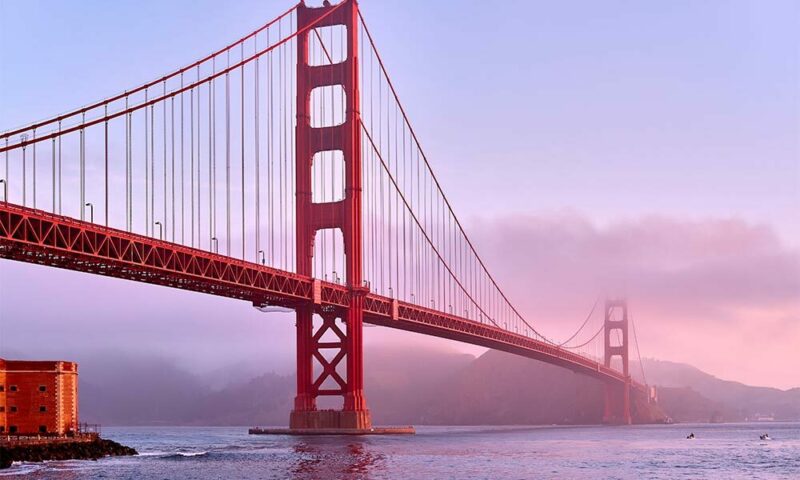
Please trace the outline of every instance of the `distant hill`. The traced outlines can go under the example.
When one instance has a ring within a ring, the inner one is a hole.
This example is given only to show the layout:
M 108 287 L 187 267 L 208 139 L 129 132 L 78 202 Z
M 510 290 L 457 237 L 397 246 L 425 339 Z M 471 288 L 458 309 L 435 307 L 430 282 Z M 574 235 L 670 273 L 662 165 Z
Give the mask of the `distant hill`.
M 751 421 L 759 417 L 772 417 L 776 420 L 800 420 L 800 387 L 784 391 L 774 388 L 750 386 L 737 382 L 723 380 L 689 365 L 659 360 L 644 359 L 643 362 L 648 382 L 660 386 L 660 401 L 676 420 L 689 421 L 708 421 L 712 418 L 719 421 Z
M 602 386 L 598 381 L 551 365 L 496 351 L 489 351 L 477 358 L 467 355 L 428 350 L 403 351 L 370 349 L 366 353 L 366 393 L 375 424 L 588 424 L 600 422 L 602 413 Z M 83 420 L 108 425 L 286 425 L 296 385 L 294 377 L 268 373 L 244 382 L 231 382 L 226 377 L 208 384 L 162 360 L 119 358 L 81 367 L 81 414 Z M 659 385 L 660 405 L 675 421 L 741 421 L 759 415 L 774 414 L 776 419 L 800 420 L 800 389 L 785 391 L 743 385 L 718 379 L 691 366 L 669 362 L 649 360 L 644 363 L 649 381 Z M 324 399 L 320 407 L 336 407 Z

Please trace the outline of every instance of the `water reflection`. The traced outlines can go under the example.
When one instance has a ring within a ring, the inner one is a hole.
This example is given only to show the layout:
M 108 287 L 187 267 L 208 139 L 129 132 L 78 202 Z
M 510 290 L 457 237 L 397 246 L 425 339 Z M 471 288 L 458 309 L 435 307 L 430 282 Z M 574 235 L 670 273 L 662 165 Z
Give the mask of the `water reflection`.
M 347 439 L 340 437 L 323 437 L 299 440 L 293 446 L 293 450 L 296 455 L 296 462 L 291 469 L 292 478 L 299 479 L 340 478 L 345 479 L 354 478 L 370 478 L 371 474 L 385 470 L 385 455 L 372 452 L 368 441 Z

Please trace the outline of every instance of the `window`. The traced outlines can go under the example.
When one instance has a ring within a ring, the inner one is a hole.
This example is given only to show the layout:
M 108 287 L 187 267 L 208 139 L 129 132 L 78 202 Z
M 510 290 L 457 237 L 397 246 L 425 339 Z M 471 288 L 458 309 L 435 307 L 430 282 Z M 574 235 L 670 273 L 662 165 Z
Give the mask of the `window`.
M 10 412 L 14 413 L 17 412 L 17 407 L 15 406 L 11 406 L 10 408 Z
M 39 392 L 46 392 L 47 389 L 45 385 L 40 385 L 38 389 L 39 389 Z
M 9 389 L 11 393 L 12 392 L 17 392 L 18 390 L 17 386 L 15 385 L 11 385 Z
M 39 412 L 45 412 L 47 411 L 46 406 L 40 406 L 39 408 Z
M 47 427 L 44 425 L 40 425 L 39 428 L 39 433 L 47 433 Z
M 0 384 L 0 392 L 4 392 L 4 385 Z
M 14 434 L 18 433 L 17 432 L 17 426 L 13 425 L 9 426 L 9 433 Z

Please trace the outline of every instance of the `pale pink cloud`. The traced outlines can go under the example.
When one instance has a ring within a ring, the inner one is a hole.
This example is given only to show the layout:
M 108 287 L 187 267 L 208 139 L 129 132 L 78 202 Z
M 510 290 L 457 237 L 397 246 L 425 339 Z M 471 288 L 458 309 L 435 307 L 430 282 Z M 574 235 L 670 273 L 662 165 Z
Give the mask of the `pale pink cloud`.
M 516 304 L 538 325 L 557 338 L 567 336 L 581 322 L 597 296 L 627 296 L 639 329 L 639 339 L 645 356 L 689 362 L 718 376 L 755 384 L 787 388 L 800 386 L 800 269 L 800 252 L 785 246 L 770 227 L 732 219 L 685 220 L 656 216 L 598 226 L 577 213 L 543 216 L 516 216 L 473 222 L 470 229 L 489 265 Z

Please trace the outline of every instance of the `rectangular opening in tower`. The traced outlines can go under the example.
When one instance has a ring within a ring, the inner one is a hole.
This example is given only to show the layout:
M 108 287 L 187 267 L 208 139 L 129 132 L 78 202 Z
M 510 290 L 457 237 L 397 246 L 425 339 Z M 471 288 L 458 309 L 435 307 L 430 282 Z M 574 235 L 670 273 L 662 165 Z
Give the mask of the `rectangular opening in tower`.
M 347 28 L 343 25 L 333 25 L 329 26 L 315 28 L 310 31 L 308 36 L 309 40 L 308 45 L 308 62 L 310 66 L 317 66 L 341 63 L 347 60 Z
M 619 347 L 623 345 L 623 333 L 622 329 L 618 328 L 613 328 L 609 330 L 609 343 L 611 347 Z
M 312 160 L 312 199 L 313 203 L 323 203 L 341 201 L 345 196 L 344 186 L 345 166 L 343 152 L 340 150 L 330 150 L 316 153 Z
M 312 128 L 319 128 L 337 126 L 343 124 L 346 117 L 345 113 L 346 107 L 346 92 L 341 84 L 330 85 L 315 88 L 311 91 L 310 102 L 310 116 Z M 332 132 L 316 131 L 311 131 L 310 135 L 317 135 L 332 134 Z
M 332 228 L 330 229 L 323 229 L 316 232 L 314 244 L 314 255 L 312 268 L 314 278 L 322 279 L 322 280 L 345 285 L 347 281 L 346 276 L 344 242 L 342 232 L 339 228 Z

